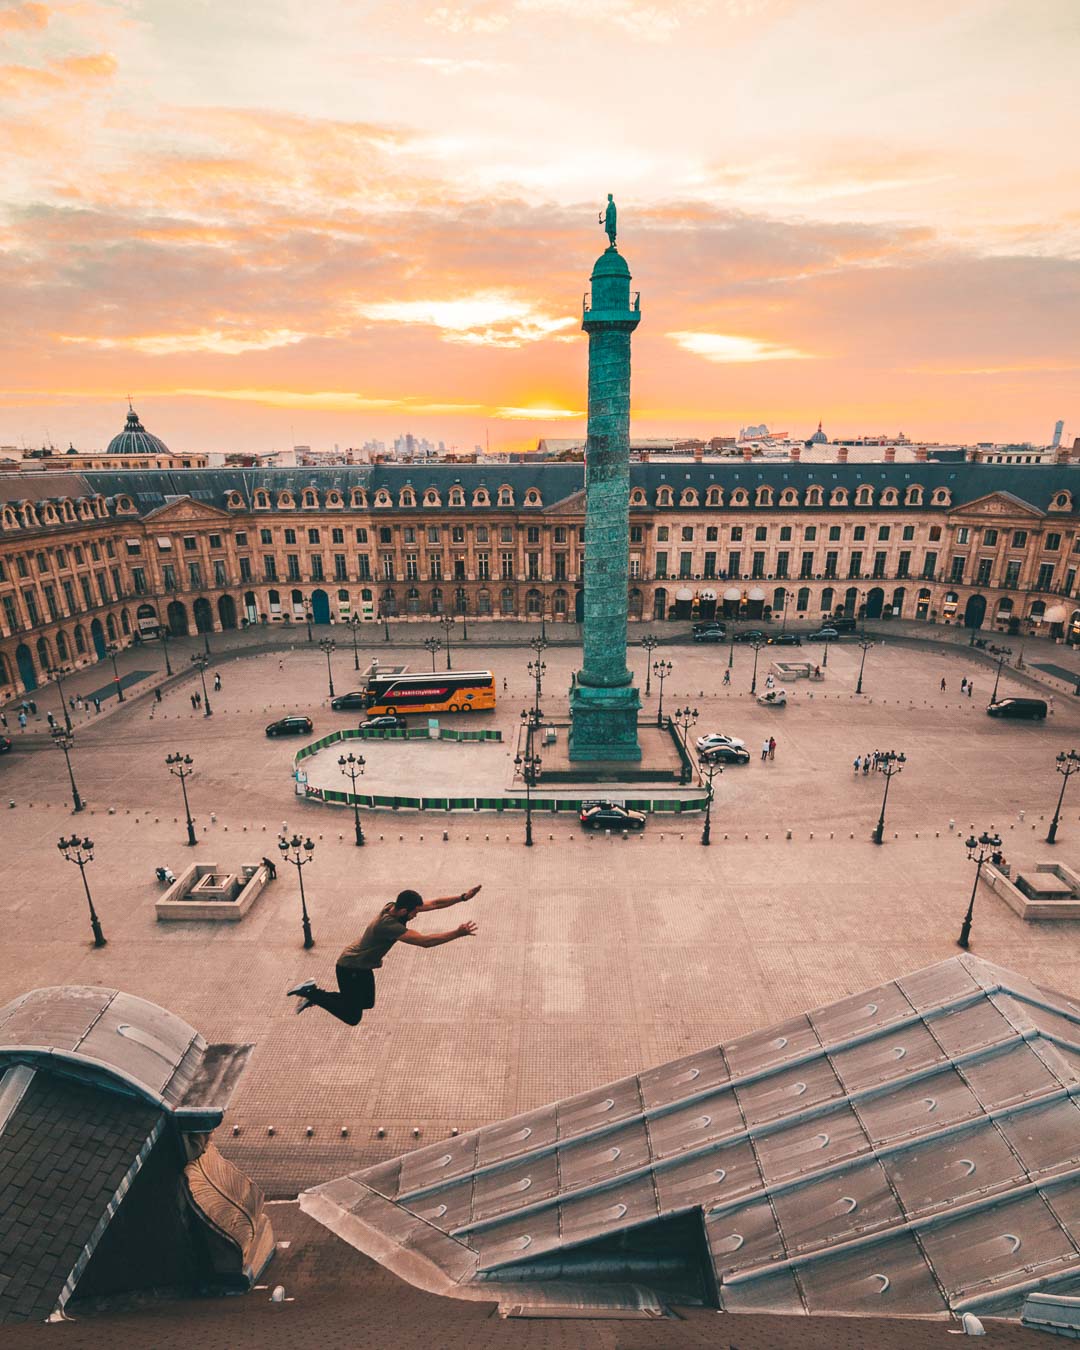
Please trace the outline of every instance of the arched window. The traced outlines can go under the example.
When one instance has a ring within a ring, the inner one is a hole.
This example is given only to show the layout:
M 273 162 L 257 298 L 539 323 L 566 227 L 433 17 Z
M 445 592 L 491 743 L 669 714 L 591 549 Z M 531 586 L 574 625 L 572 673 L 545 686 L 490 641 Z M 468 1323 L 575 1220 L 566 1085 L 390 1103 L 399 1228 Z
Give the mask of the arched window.
M 79 624 L 74 631 L 74 641 L 77 654 L 85 654 L 86 650 L 86 642 L 84 629 Z
M 361 487 L 352 487 L 350 494 L 350 506 L 354 509 L 367 509 L 367 498 L 366 491 Z
M 430 612 L 434 615 L 441 615 L 444 611 L 444 603 L 443 592 L 441 588 L 435 586 L 430 593 Z
M 302 498 L 302 505 L 304 509 L 315 509 L 318 505 L 318 500 L 316 492 L 312 488 L 308 488 L 303 491 Z
M 855 503 L 858 506 L 868 506 L 872 505 L 873 499 L 873 491 L 870 485 L 863 484 L 856 490 Z
M 24 503 L 21 508 L 22 524 L 29 528 L 34 528 L 38 526 L 39 522 L 35 511 L 33 507 L 30 503 Z
M 403 508 L 416 508 L 416 498 L 414 490 L 409 486 L 404 486 L 399 493 L 399 506 Z
M 794 507 L 798 505 L 798 496 L 794 488 L 788 487 L 781 492 L 779 503 L 781 507 Z
M 125 635 L 129 635 L 131 631 L 130 621 L 127 609 L 126 608 L 121 611 L 121 627 L 122 631 Z
M 798 590 L 797 599 L 797 612 L 804 613 L 809 609 L 810 603 L 810 591 L 808 587 L 802 587 Z
M 254 506 L 256 510 L 266 510 L 270 509 L 269 493 L 264 489 L 259 488 L 254 492 Z
M 568 594 L 564 589 L 560 588 L 553 593 L 552 602 L 552 607 L 553 613 L 557 616 L 563 616 L 567 613 L 568 601 Z
M 714 485 L 707 488 L 705 505 L 708 507 L 720 507 L 723 503 L 723 494 L 721 488 Z
M 830 494 L 830 506 L 848 506 L 848 492 L 846 488 L 842 487 L 835 487 Z
M 419 614 L 420 610 L 420 594 L 418 588 L 410 587 L 406 593 L 406 613 L 414 615 Z
M 820 507 L 823 503 L 823 489 L 817 485 L 811 485 L 806 489 L 805 496 L 805 505 L 809 507 Z
M 502 588 L 500 598 L 500 606 L 502 614 L 507 615 L 512 615 L 515 611 L 515 597 L 513 587 L 507 587 Z
M 94 508 L 90 501 L 84 499 L 79 502 L 78 514 L 80 518 L 86 520 L 90 520 L 94 518 Z
M 481 588 L 477 593 L 477 613 L 482 616 L 490 616 L 492 611 L 491 592 L 486 588 Z
M 43 514 L 44 520 L 46 524 L 58 524 L 58 518 L 57 513 L 52 503 L 47 502 L 44 506 Z
M 732 492 L 730 503 L 731 507 L 745 507 L 749 506 L 749 495 L 745 488 L 739 487 Z
M 463 615 L 468 613 L 468 598 L 466 589 L 460 586 L 455 588 L 454 597 L 454 613 Z
M 383 616 L 393 617 L 397 615 L 397 605 L 396 594 L 392 588 L 386 588 L 382 593 L 380 600 L 381 612 Z
M 657 491 L 657 505 L 661 507 L 670 507 L 673 503 L 673 496 L 672 489 L 667 486 L 662 486 Z
M 773 491 L 770 485 L 758 485 L 755 495 L 755 505 L 759 507 L 771 507 L 773 504 Z
M 65 499 L 61 505 L 61 513 L 62 517 L 65 522 L 74 522 L 76 518 L 75 510 L 72 503 L 69 499 Z
M 498 491 L 498 505 L 501 507 L 509 507 L 514 505 L 514 497 L 512 488 L 508 485 L 503 484 Z
M 455 486 L 451 488 L 449 495 L 449 505 L 452 507 L 464 507 L 465 503 L 464 490 L 459 486 Z
M 69 647 L 66 636 L 62 631 L 58 631 L 56 635 L 56 643 L 58 656 L 61 661 L 65 661 L 70 659 Z
M 0 513 L 0 524 L 5 529 L 9 529 L 13 530 L 19 528 L 18 520 L 13 509 L 9 507 L 4 507 Z
M 106 618 L 106 629 L 109 640 L 115 642 L 117 637 L 117 631 L 114 616 L 109 613 Z
M 835 594 L 833 588 L 829 587 L 822 590 L 820 604 L 822 613 L 829 613 L 833 610 L 835 601 Z
M 539 616 L 542 611 L 543 605 L 542 593 L 539 590 L 532 588 L 527 591 L 526 598 L 526 611 L 528 615 Z
M 692 487 L 688 487 L 683 489 L 680 495 L 680 506 L 685 507 L 697 507 L 699 504 L 699 499 L 697 491 Z
M 923 488 L 918 485 L 911 485 L 906 489 L 904 502 L 906 506 L 920 506 L 923 504 L 924 492 Z
M 36 648 L 39 665 L 44 673 L 52 665 L 52 661 L 49 644 L 45 637 L 40 637 L 37 641 Z
M 339 589 L 337 592 L 337 598 L 340 606 L 347 607 L 350 605 L 350 601 L 349 592 L 345 589 Z

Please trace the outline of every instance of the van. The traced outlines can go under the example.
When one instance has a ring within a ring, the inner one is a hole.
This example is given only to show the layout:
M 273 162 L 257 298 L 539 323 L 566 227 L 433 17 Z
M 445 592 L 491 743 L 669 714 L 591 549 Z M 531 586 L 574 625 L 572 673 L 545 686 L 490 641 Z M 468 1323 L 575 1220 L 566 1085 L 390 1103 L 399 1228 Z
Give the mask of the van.
M 840 633 L 851 632 L 856 631 L 857 623 L 855 617 L 841 616 L 829 620 L 828 625 Z
M 1045 719 L 1047 712 L 1047 703 L 1040 699 L 1009 697 L 1000 699 L 988 705 L 987 712 L 989 716 L 1040 720 Z

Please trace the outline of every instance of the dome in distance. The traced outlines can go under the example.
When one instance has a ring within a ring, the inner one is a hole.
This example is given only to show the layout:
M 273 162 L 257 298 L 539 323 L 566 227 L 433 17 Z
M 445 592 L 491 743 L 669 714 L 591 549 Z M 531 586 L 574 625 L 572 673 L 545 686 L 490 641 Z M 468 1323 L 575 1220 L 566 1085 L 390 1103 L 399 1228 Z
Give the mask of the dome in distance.
M 134 409 L 130 405 L 124 430 L 109 442 L 106 453 L 119 455 L 160 454 L 167 455 L 171 453 L 163 441 L 146 431 Z

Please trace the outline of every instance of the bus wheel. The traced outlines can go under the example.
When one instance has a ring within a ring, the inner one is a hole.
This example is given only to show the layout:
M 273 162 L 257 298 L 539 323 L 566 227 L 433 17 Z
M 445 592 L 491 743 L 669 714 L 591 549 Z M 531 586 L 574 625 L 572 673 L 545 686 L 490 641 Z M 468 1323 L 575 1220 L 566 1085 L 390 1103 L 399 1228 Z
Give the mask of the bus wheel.
M 460 711 L 463 713 L 471 713 L 473 709 L 472 705 L 466 704 L 461 707 Z
M 388 715 L 396 715 L 397 711 L 396 706 L 388 706 L 386 711 Z
M 455 703 L 450 703 L 447 710 L 451 713 L 456 713 L 460 711 L 459 706 Z

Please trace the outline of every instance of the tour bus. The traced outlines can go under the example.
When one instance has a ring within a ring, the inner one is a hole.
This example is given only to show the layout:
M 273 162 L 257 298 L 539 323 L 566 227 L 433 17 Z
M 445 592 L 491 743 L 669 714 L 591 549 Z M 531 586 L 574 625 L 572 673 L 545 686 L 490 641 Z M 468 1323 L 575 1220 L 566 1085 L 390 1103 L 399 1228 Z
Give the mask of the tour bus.
M 494 676 L 491 671 L 464 672 L 448 671 L 431 674 L 375 674 L 370 676 L 366 687 L 367 709 L 371 715 L 390 714 L 461 712 L 466 713 L 494 708 L 496 704 Z

